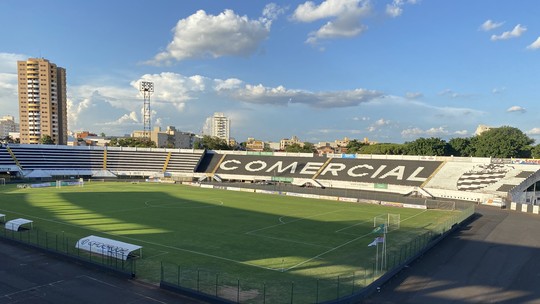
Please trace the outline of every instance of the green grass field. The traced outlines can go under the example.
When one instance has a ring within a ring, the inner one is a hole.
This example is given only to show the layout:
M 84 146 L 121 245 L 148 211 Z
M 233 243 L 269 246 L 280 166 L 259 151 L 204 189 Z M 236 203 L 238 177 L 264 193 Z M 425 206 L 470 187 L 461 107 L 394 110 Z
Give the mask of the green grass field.
M 208 274 L 220 273 L 220 278 L 227 277 L 248 281 L 275 282 L 301 282 L 305 280 L 334 280 L 337 276 L 372 273 L 376 248 L 367 246 L 378 235 L 372 234 L 374 216 L 387 213 L 400 214 L 400 230 L 391 231 L 387 236 L 388 251 L 396 252 L 426 232 L 439 229 L 440 225 L 456 215 L 457 211 L 443 211 L 410 209 L 372 205 L 200 188 L 173 184 L 129 183 L 111 183 L 91 182 L 82 187 L 19 189 L 12 185 L 0 186 L 0 213 L 7 214 L 7 220 L 20 217 L 34 220 L 34 229 L 55 233 L 72 241 L 70 246 L 75 246 L 76 240 L 91 234 L 143 246 L 143 257 L 137 261 L 137 276 L 151 282 L 159 282 L 161 261 L 185 273 L 198 269 Z M 358 285 L 370 283 L 364 278 Z

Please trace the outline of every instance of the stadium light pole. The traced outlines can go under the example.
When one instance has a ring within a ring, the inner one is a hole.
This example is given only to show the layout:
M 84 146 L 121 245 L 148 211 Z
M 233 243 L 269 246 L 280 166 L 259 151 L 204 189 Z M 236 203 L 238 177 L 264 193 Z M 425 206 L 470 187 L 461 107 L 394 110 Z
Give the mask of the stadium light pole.
M 143 137 L 146 139 L 150 139 L 151 125 L 151 118 L 150 97 L 154 90 L 154 82 L 141 81 L 139 86 L 139 90 L 143 95 L 144 102 L 143 105 L 143 122 L 144 120 Z

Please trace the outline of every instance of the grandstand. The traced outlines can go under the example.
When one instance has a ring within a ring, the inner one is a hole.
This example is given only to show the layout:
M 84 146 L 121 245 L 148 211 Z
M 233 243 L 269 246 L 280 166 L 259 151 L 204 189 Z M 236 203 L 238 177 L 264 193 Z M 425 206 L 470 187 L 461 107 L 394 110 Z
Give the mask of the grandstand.
M 407 156 L 336 154 L 321 157 L 303 153 L 258 153 L 238 151 L 214 151 L 175 149 L 111 147 L 76 147 L 45 145 L 10 145 L 0 147 L 0 175 L 17 176 L 23 178 L 46 178 L 69 177 L 98 178 L 167 178 L 175 180 L 201 181 L 211 179 L 216 181 L 271 182 L 283 182 L 298 186 L 361 190 L 451 200 L 462 200 L 499 206 L 513 202 L 525 204 L 536 204 L 536 184 L 540 179 L 540 160 L 528 159 L 508 159 Z

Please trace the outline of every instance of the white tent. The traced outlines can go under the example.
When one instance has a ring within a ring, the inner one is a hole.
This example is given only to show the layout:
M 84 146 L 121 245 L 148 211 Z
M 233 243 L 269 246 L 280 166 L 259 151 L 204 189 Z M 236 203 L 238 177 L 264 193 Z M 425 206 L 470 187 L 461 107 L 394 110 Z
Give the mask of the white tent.
M 33 224 L 32 225 L 33 221 L 31 220 L 20 218 L 12 220 L 6 222 L 5 225 L 5 229 L 16 231 L 18 231 L 19 227 L 26 224 L 30 224 L 30 228 L 32 228 Z
M 142 246 L 135 245 L 111 239 L 91 235 L 81 239 L 77 242 L 76 247 L 90 252 L 105 255 L 116 258 L 126 260 L 130 254 L 134 251 L 139 250 L 139 256 L 143 257 L 142 256 Z

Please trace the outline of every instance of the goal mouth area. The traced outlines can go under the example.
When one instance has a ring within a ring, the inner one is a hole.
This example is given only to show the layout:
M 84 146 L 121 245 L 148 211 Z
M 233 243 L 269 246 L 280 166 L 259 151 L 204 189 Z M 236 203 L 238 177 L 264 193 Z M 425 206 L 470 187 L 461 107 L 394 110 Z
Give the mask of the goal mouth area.
M 377 227 L 383 227 L 385 233 L 396 230 L 400 229 L 400 214 L 388 213 L 384 213 L 386 214 L 382 214 L 374 216 L 373 221 L 373 226 L 376 230 Z

